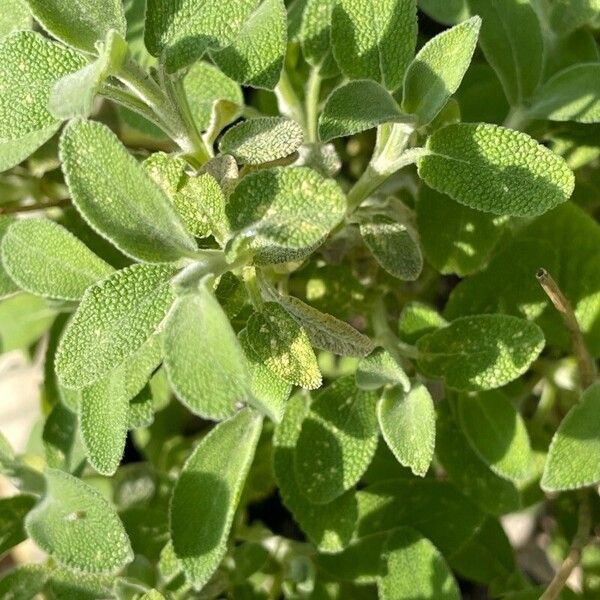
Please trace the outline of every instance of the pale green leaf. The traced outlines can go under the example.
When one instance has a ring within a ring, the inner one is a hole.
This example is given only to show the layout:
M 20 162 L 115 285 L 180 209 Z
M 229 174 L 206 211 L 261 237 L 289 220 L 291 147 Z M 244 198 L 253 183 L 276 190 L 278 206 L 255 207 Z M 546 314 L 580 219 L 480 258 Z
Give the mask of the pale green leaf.
M 242 349 L 225 313 L 206 283 L 202 283 L 197 292 L 187 294 L 177 299 L 168 317 L 165 327 L 165 364 L 168 377 L 177 396 L 192 412 L 208 419 L 219 420 L 233 414 L 237 404 L 247 400 L 249 392 L 249 377 Z
M 79 300 L 88 287 L 112 273 L 114 269 L 94 254 L 70 232 L 52 221 L 40 219 L 26 219 L 14 223 L 3 237 L 1 249 L 4 268 L 16 284 L 22 289 L 35 294 L 69 300 Z
M 416 233 L 406 225 L 384 215 L 378 215 L 371 218 L 363 220 L 360 225 L 360 231 L 364 241 L 378 263 L 391 275 L 405 281 L 415 281 L 421 273 L 423 266 L 423 259 Z
M 487 60 L 494 69 L 503 86 L 507 99 L 512 106 L 519 106 L 530 97 L 537 87 L 543 70 L 544 58 L 544 43 L 540 24 L 537 16 L 529 0 L 468 0 L 471 12 L 480 16 L 483 21 L 480 36 L 480 44 Z
M 244 164 L 257 165 L 274 161 L 288 156 L 296 152 L 303 142 L 303 130 L 295 121 L 282 117 L 266 117 L 247 120 L 229 129 L 221 139 L 219 146 L 220 152 L 234 156 L 239 163 Z
M 150 262 L 165 262 L 174 261 L 186 256 L 194 256 L 196 245 L 165 195 L 117 138 L 106 126 L 99 123 L 75 120 L 68 125 L 61 138 L 60 151 L 64 173 L 76 207 L 91 226 L 123 252 L 134 258 Z
M 547 491 L 558 491 L 575 489 L 595 485 L 600 479 L 600 439 L 598 435 L 600 416 L 600 383 L 595 383 L 583 393 L 579 402 L 568 413 L 559 426 L 552 440 L 549 451 L 541 483 L 542 488 Z
M 5 141 L 0 141 L 0 172 L 10 169 L 23 161 L 44 144 L 58 131 L 60 124 L 57 123 L 46 128 L 12 139 Z
M 175 272 L 171 267 L 157 265 L 135 265 L 115 273 L 87 290 L 73 319 L 69 324 L 60 343 L 55 362 L 56 373 L 64 387 L 83 388 L 97 381 L 127 360 L 151 337 L 163 320 L 174 299 L 170 281 Z
M 424 125 L 432 121 L 459 87 L 468 68 L 475 50 L 482 20 L 476 16 L 433 38 L 423 46 L 407 70 L 404 82 L 402 108 L 406 113 L 417 115 L 419 123 Z
M 114 30 L 124 37 L 126 33 L 126 23 L 122 0 L 46 0 L 27 0 L 35 19 L 53 36 L 69 45 L 91 53 L 96 52 L 96 42 L 104 40 L 110 30 Z
M 226 552 L 229 533 L 249 468 L 252 462 L 262 427 L 262 420 L 250 409 L 243 409 L 234 416 L 218 425 L 202 440 L 185 464 L 174 488 L 170 509 L 170 527 L 174 550 L 188 579 L 197 590 L 204 586 L 218 566 Z
M 12 295 L 17 292 L 19 288 L 7 272 L 3 264 L 0 264 L 0 298 L 3 298 Z M 8 216 L 0 216 L 0 245 L 8 230 L 15 222 L 15 218 Z M 0 166 L 0 171 L 2 170 Z
M 331 37 L 332 16 L 337 0 L 307 0 L 302 13 L 300 26 L 299 37 L 305 59 L 312 66 L 318 68 L 320 77 L 326 78 L 335 76 L 339 71 L 332 52 Z
M 395 385 L 400 384 L 406 393 L 411 387 L 410 381 L 402 368 L 390 354 L 384 348 L 377 348 L 368 356 L 362 359 L 359 363 L 356 372 L 356 383 L 359 388 L 367 390 L 371 390 L 378 389 L 387 385 Z
M 285 504 L 292 513 L 295 519 L 311 541 L 323 552 L 339 552 L 348 544 L 354 531 L 357 514 L 356 501 L 352 491 L 344 493 L 329 504 L 321 505 L 312 504 L 306 497 L 297 482 L 294 473 L 294 450 L 302 428 L 302 424 L 309 411 L 308 401 L 300 395 L 295 395 L 288 401 L 282 422 L 277 426 L 273 440 L 274 448 L 274 469 L 280 493 Z
M 456 403 L 459 421 L 465 435 L 474 451 L 494 472 L 502 477 L 515 481 L 526 479 L 530 475 L 533 464 L 533 458 L 528 433 L 523 419 L 511 402 L 505 395 L 497 391 L 492 391 L 471 396 L 461 395 Z
M 100 493 L 80 480 L 61 471 L 47 468 L 46 474 L 47 490 L 40 504 L 30 512 L 26 520 L 26 530 L 33 541 L 59 563 L 71 569 L 84 573 L 108 574 L 117 572 L 134 558 L 128 537 L 114 508 Z
M 412 598 L 419 598 L 435 600 L 460 600 L 461 596 L 458 585 L 444 558 L 437 548 L 426 538 L 413 529 L 407 527 L 395 530 L 387 540 L 382 558 L 383 562 L 383 573 L 378 579 L 377 584 L 380 600 L 398 600 Z
M 4 37 L 14 31 L 30 29 L 32 24 L 31 12 L 26 0 L 4 0 L 3 9 L 0 15 L 0 38 Z
M 239 32 L 228 47 L 218 51 L 212 51 L 211 56 L 224 73 L 241 84 L 258 88 L 273 89 L 278 83 L 283 65 L 287 44 L 286 10 L 283 0 L 263 0 L 243 24 Z M 257 4 L 254 0 L 246 0 L 241 2 L 247 7 Z M 219 10 L 223 10 L 220 5 Z
M 303 167 L 284 168 L 280 167 L 251 174 L 241 180 L 227 203 L 226 212 L 232 230 L 237 232 L 238 241 L 254 253 L 254 259 L 257 264 L 271 264 L 303 259 L 312 253 L 325 239 L 329 233 L 344 217 L 346 206 L 345 197 L 335 182 L 324 178 L 310 169 Z
M 444 378 L 449 387 L 467 391 L 476 391 L 487 390 L 503 386 L 526 372 L 539 355 L 545 344 L 543 333 L 536 324 L 514 317 L 496 314 L 497 315 L 481 315 L 456 319 L 447 326 L 423 337 L 417 342 L 420 367 L 427 376 Z
M 429 138 L 427 144 L 428 153 L 418 160 L 419 174 L 430 187 L 447 194 L 460 203 L 475 209 L 496 214 L 518 216 L 533 216 L 541 214 L 568 200 L 573 192 L 574 184 L 573 174 L 562 159 L 524 133 L 489 124 L 455 124 L 440 129 Z
M 550 19 L 552 27 L 560 34 L 565 34 L 577 29 L 584 25 L 597 19 L 600 14 L 600 2 L 597 0 L 554 0 L 550 7 Z
M 249 342 L 258 359 L 282 378 L 292 384 L 308 389 L 315 389 L 321 386 L 322 380 L 315 355 L 306 332 L 278 303 L 266 303 L 259 312 L 253 314 L 248 322 L 247 329 Z
M 438 329 L 447 325 L 447 321 L 433 308 L 425 304 L 418 302 L 413 302 L 404 306 L 402 310 L 398 324 L 398 330 L 403 341 L 410 344 L 414 344 L 419 338 Z
M 319 136 L 322 142 L 327 142 L 339 137 L 350 136 L 375 127 L 383 123 L 394 122 L 405 122 L 410 118 L 402 113 L 397 103 L 388 91 L 377 82 L 366 80 L 359 80 L 350 82 L 335 89 L 328 98 L 319 120 Z
M 41 592 L 50 574 L 49 570 L 40 565 L 34 564 L 29 564 L 14 568 L 6 573 L 0 581 L 0 597 L 7 598 L 11 600 L 30 600 Z
M 433 401 L 426 387 L 421 384 L 416 384 L 411 390 L 407 392 L 399 387 L 395 387 L 385 391 L 377 406 L 377 416 L 382 434 L 388 446 L 396 458 L 402 465 L 411 469 L 414 474 L 423 477 L 428 471 L 433 455 L 435 443 L 435 415 Z
M 534 118 L 555 121 L 574 121 L 584 123 L 595 123 L 600 122 L 600 64 L 593 63 L 572 66 L 556 74 L 544 84 L 532 99 L 532 106 L 528 109 L 527 114 Z
M 347 490 L 353 487 L 364 473 L 369 465 L 377 447 L 378 433 L 376 411 L 377 393 L 356 389 L 354 377 L 348 376 L 337 380 L 319 393 L 311 405 L 309 413 L 303 422 L 296 444 L 294 459 L 295 478 L 299 487 L 310 502 L 317 504 L 326 504 L 339 497 Z
M 26 539 L 27 536 L 23 528 L 23 521 L 25 517 L 35 504 L 35 497 L 28 495 L 15 495 L 13 496 L 0 499 L 0 555 L 4 555 L 10 549 Z
M 339 0 L 333 12 L 332 33 L 333 52 L 342 72 L 350 79 L 371 79 L 381 83 L 389 90 L 396 90 L 402 83 L 405 71 L 414 54 L 417 35 L 416 0 L 380 0 L 376 2 L 369 0 Z

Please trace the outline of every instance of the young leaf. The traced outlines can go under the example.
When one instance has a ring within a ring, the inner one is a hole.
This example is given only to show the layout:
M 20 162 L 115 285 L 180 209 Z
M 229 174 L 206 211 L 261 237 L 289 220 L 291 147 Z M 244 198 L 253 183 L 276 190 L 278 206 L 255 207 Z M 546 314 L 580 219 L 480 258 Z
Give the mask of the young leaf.
M 321 385 L 322 379 L 314 352 L 306 333 L 288 313 L 278 303 L 266 303 L 260 312 L 254 313 L 248 322 L 247 328 L 250 344 L 257 357 L 269 368 L 289 383 L 309 389 L 316 389 Z
M 391 385 L 395 386 L 399 384 L 405 392 L 409 391 L 411 386 L 410 381 L 401 367 L 385 349 L 381 348 L 377 348 L 371 354 L 360 361 L 357 368 L 355 377 L 357 386 L 362 389 L 367 390 L 375 390 L 387 385 Z
M 28 512 L 32 509 L 35 503 L 35 497 L 28 495 L 17 495 L 0 499 L 0 555 L 2 555 L 13 547 L 25 540 L 27 536 L 23 528 L 23 521 Z
M 532 105 L 527 112 L 533 118 L 555 121 L 574 121 L 584 123 L 595 123 L 600 122 L 600 64 L 590 63 L 575 65 L 557 73 L 543 85 L 532 99 Z
M 87 289 L 73 319 L 68 326 L 59 345 L 55 362 L 56 373 L 64 387 L 82 388 L 90 385 L 130 358 L 154 333 L 164 318 L 174 299 L 170 281 L 175 272 L 171 267 L 158 265 L 136 265 L 117 272 Z
M 306 0 L 302 14 L 299 37 L 305 59 L 311 66 L 318 68 L 320 77 L 327 78 L 335 76 L 339 71 L 337 64 L 333 56 L 331 44 L 331 35 L 332 15 L 337 0 Z
M 377 416 L 382 434 L 388 446 L 398 461 L 404 466 L 410 468 L 415 475 L 422 477 L 427 473 L 433 456 L 435 441 L 435 415 L 433 401 L 426 387 L 421 384 L 416 384 L 411 390 L 407 392 L 399 387 L 395 387 L 385 391 L 377 406 Z
M 476 46 L 482 19 L 474 17 L 433 38 L 424 45 L 408 68 L 404 82 L 402 108 L 404 112 L 417 115 L 419 123 L 424 125 L 432 121 L 459 87 L 469 66 Z
M 547 491 L 557 491 L 575 489 L 595 485 L 600 479 L 600 446 L 597 435 L 600 418 L 600 383 L 595 383 L 583 393 L 579 402 L 573 407 L 562 421 L 553 438 L 550 447 L 541 483 L 542 488 Z
M 303 130 L 296 122 L 284 117 L 266 117 L 247 120 L 229 129 L 221 139 L 219 146 L 220 152 L 233 155 L 240 164 L 258 165 L 284 158 L 296 152 L 303 142 Z
M 502 215 L 523 216 L 539 215 L 568 200 L 574 190 L 574 177 L 564 161 L 524 133 L 488 124 L 454 124 L 437 131 L 428 139 L 427 148 L 429 152 L 418 160 L 419 174 L 429 186 L 448 195 L 462 204 L 481 211 Z
M 50 33 L 55 37 L 69 45 L 94 54 L 96 50 L 96 42 L 104 40 L 110 30 L 114 30 L 124 37 L 126 33 L 126 23 L 122 0 L 104 0 L 100 3 L 96 0 L 78 0 L 74 2 L 67 0 L 27 0 L 33 14 L 37 21 Z
M 545 344 L 543 333 L 535 324 L 515 317 L 497 314 L 466 317 L 455 320 L 450 325 L 419 339 L 417 346 L 420 355 L 419 364 L 424 373 L 431 377 L 443 377 L 449 387 L 467 391 L 481 391 L 500 387 L 522 375 L 537 358 Z
M 370 79 L 382 83 L 386 89 L 393 91 L 401 85 L 405 71 L 414 54 L 417 35 L 416 0 L 382 0 L 375 2 L 368 0 L 338 0 L 333 12 L 332 33 L 333 52 L 339 66 L 343 73 L 350 79 Z
M 529 0 L 468 0 L 471 11 L 482 18 L 482 26 L 480 36 L 480 44 L 488 62 L 494 69 L 503 86 L 507 98 L 511 106 L 519 106 L 530 97 L 537 87 L 543 70 L 544 52 L 544 42 L 538 18 Z
M 448 325 L 447 321 L 434 309 L 427 305 L 419 302 L 412 302 L 403 308 L 398 324 L 398 330 L 403 341 L 410 344 L 415 344 L 422 336 Z
M 196 245 L 165 195 L 110 130 L 100 123 L 75 120 L 66 127 L 61 139 L 60 152 L 64 173 L 76 207 L 92 227 L 126 254 L 141 261 L 154 262 L 168 262 L 195 255 Z
M 246 400 L 249 393 L 249 377 L 242 349 L 225 313 L 206 284 L 202 283 L 197 292 L 184 295 L 177 299 L 168 317 L 165 327 L 165 364 L 167 375 L 178 398 L 194 413 L 208 419 L 220 420 L 233 414 L 237 404 Z
M 174 488 L 170 509 L 170 527 L 174 550 L 188 579 L 196 589 L 201 589 L 219 565 L 226 551 L 229 533 L 248 471 L 252 462 L 262 427 L 262 420 L 250 409 L 246 408 L 214 428 L 200 443 L 185 464 Z
M 367 80 L 361 80 L 350 82 L 335 89 L 328 98 L 319 120 L 319 137 L 322 142 L 327 142 L 339 137 L 350 136 L 375 127 L 383 123 L 409 121 L 410 117 L 402 112 L 393 97 L 386 89 L 376 82 Z
M 31 539 L 55 560 L 66 567 L 83 573 L 108 574 L 114 573 L 133 560 L 133 554 L 128 537 L 115 510 L 99 492 L 75 477 L 54 469 L 46 469 L 47 490 L 44 498 L 26 517 L 26 529 Z
M 524 421 L 511 402 L 505 395 L 497 391 L 492 391 L 471 396 L 461 395 L 457 403 L 458 418 L 463 431 L 473 449 L 478 455 L 494 472 L 502 477 L 515 481 L 526 479 L 530 474 L 533 460 L 529 438 Z
M 411 528 L 405 527 L 393 531 L 390 535 L 385 546 L 382 558 L 384 564 L 383 573 L 378 579 L 377 584 L 380 600 L 397 600 L 401 598 L 429 598 L 439 600 L 460 600 L 461 596 L 458 586 L 450 569 L 438 549 L 427 539 Z
M 283 65 L 287 44 L 286 10 L 283 0 L 262 0 L 257 8 L 248 16 L 230 45 L 220 50 L 211 52 L 212 58 L 224 73 L 241 84 L 258 88 L 273 89 L 278 83 Z M 249 6 L 256 5 L 255 1 L 242 0 L 242 4 Z M 224 9 L 219 5 L 219 12 Z
M 254 259 L 257 264 L 272 264 L 302 259 L 311 254 L 325 239 L 328 234 L 343 218 L 346 206 L 345 197 L 336 183 L 325 179 L 310 169 L 301 167 L 269 169 L 252 174 L 242 179 L 230 198 L 225 210 L 232 230 L 238 232 L 238 242 L 254 252 Z
M 294 458 L 295 477 L 298 485 L 310 502 L 317 504 L 326 504 L 337 498 L 356 484 L 369 465 L 377 447 L 378 433 L 376 411 L 377 393 L 358 390 L 355 386 L 354 377 L 348 376 L 339 379 L 320 392 L 311 405 L 309 414 L 302 424 L 301 431 L 296 443 Z
M 378 263 L 391 275 L 405 281 L 415 281 L 419 276 L 423 267 L 423 259 L 416 235 L 406 225 L 386 216 L 378 215 L 369 219 L 364 219 L 360 226 L 360 231 L 364 241 Z
M 113 269 L 93 253 L 71 233 L 59 225 L 49 220 L 41 219 L 25 219 L 14 223 L 2 239 L 2 261 L 5 269 L 15 283 L 22 289 L 35 294 L 68 300 L 79 300 L 88 287 L 112 273 Z

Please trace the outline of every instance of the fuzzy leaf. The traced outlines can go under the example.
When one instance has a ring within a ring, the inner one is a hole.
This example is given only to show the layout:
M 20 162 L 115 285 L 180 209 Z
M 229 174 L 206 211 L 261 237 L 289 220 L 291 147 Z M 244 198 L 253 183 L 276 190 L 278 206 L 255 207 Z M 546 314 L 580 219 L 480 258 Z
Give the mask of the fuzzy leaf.
M 244 164 L 258 165 L 284 158 L 296 152 L 303 142 L 303 130 L 295 121 L 282 117 L 266 117 L 247 120 L 229 129 L 220 140 L 219 147 L 221 152 L 235 157 L 239 163 Z
M 226 211 L 232 230 L 238 232 L 238 241 L 254 252 L 254 259 L 257 264 L 271 264 L 303 259 L 321 245 L 329 233 L 343 218 L 346 206 L 345 197 L 336 183 L 325 179 L 310 169 L 302 167 L 278 168 L 257 172 L 242 179 L 227 203 Z
M 5 141 L 0 141 L 0 173 L 18 165 L 43 145 L 58 131 L 60 124 L 58 123 L 48 127 L 22 136 L 18 138 Z
M 196 245 L 166 196 L 108 128 L 100 123 L 75 120 L 66 127 L 61 139 L 60 150 L 64 173 L 76 207 L 92 227 L 126 254 L 141 261 L 156 262 L 174 261 L 186 256 L 194 256 Z
M 359 362 L 356 373 L 356 383 L 359 388 L 366 390 L 371 390 L 378 389 L 387 385 L 396 385 L 400 384 L 404 391 L 408 392 L 411 386 L 410 381 L 408 377 L 401 367 L 387 351 L 382 348 L 378 348 L 368 356 L 364 358 Z
M 262 427 L 262 419 L 249 409 L 243 409 L 234 416 L 215 427 L 200 443 L 185 464 L 174 488 L 170 511 L 170 527 L 174 550 L 188 579 L 196 589 L 202 589 L 218 566 L 226 552 L 229 533 L 249 468 L 252 462 Z
M 33 541 L 54 559 L 64 566 L 84 573 L 107 574 L 115 573 L 125 565 L 133 560 L 133 554 L 128 537 L 115 510 L 100 493 L 80 480 L 61 471 L 47 468 L 46 475 L 47 489 L 44 498 L 28 515 L 26 521 L 26 530 Z
M 419 339 L 417 345 L 420 355 L 419 364 L 424 373 L 432 377 L 443 377 L 449 387 L 467 391 L 480 391 L 500 387 L 522 375 L 537 358 L 545 344 L 542 331 L 533 323 L 514 317 L 496 314 L 466 317 L 455 320 L 450 325 Z
M 0 298 L 4 298 L 17 292 L 19 288 L 15 283 L 12 278 L 7 272 L 3 264 L 0 263 Z M 9 228 L 15 223 L 16 219 L 10 216 L 0 216 L 0 245 Z
M 417 384 L 410 391 L 406 392 L 397 386 L 386 391 L 377 406 L 377 415 L 381 431 L 388 446 L 396 458 L 402 465 L 411 469 L 414 474 L 423 477 L 428 471 L 433 455 L 435 443 L 435 415 L 433 401 L 426 387 L 421 384 Z
M 40 565 L 34 564 L 29 564 L 14 568 L 6 573 L 0 581 L 0 597 L 9 598 L 12 600 L 29 600 L 34 597 L 42 591 L 50 574 L 49 570 Z
M 248 322 L 247 329 L 251 347 L 260 361 L 282 378 L 292 384 L 309 389 L 318 388 L 321 384 L 322 380 L 315 355 L 306 332 L 297 323 L 278 303 L 266 303 L 260 312 L 254 313 Z
M 371 79 L 383 84 L 388 90 L 395 90 L 401 85 L 405 71 L 414 54 L 417 35 L 416 0 L 382 0 L 375 2 L 368 0 L 338 0 L 333 12 L 332 39 L 334 55 L 341 70 L 349 79 Z
M 0 38 L 4 37 L 15 31 L 30 29 L 32 24 L 31 12 L 26 0 L 4 0 L 3 10 L 0 14 Z
M 557 73 L 542 86 L 532 100 L 532 105 L 527 114 L 534 118 L 555 121 L 574 121 L 584 123 L 595 123 L 600 122 L 600 64 L 591 63 L 575 65 Z
M 273 89 L 278 83 L 283 65 L 287 44 L 286 10 L 283 0 L 262 0 L 259 6 L 247 18 L 230 45 L 221 50 L 211 52 L 212 58 L 224 73 L 241 84 L 258 88 Z M 245 6 L 257 5 L 255 1 L 241 0 Z M 223 11 L 221 2 L 218 10 Z
M 34 294 L 69 300 L 79 300 L 88 287 L 112 273 L 114 269 L 93 253 L 71 233 L 59 225 L 49 220 L 37 219 L 26 219 L 14 223 L 2 239 L 2 262 L 8 274 L 20 288 Z
M 418 160 L 419 174 L 429 186 L 448 195 L 462 204 L 481 211 L 502 215 L 523 216 L 539 215 L 568 200 L 574 189 L 574 177 L 564 161 L 524 133 L 488 124 L 455 124 L 440 129 L 428 139 L 427 148 L 429 153 Z
M 310 502 L 317 504 L 326 504 L 339 497 L 347 490 L 353 487 L 364 473 L 369 465 L 377 447 L 378 433 L 376 411 L 377 393 L 359 390 L 355 386 L 354 377 L 348 376 L 337 380 L 328 387 L 320 392 L 311 405 L 308 416 L 303 422 L 296 446 L 294 457 L 295 476 L 298 485 Z
M 475 50 L 482 20 L 476 16 L 433 38 L 424 45 L 408 68 L 405 78 L 402 106 L 404 112 L 417 115 L 419 123 L 424 125 L 432 121 L 459 87 L 468 68 Z
M 177 299 L 165 324 L 165 364 L 168 377 L 177 396 L 192 412 L 208 419 L 220 420 L 233 414 L 237 403 L 246 401 L 249 393 L 249 378 L 243 351 L 224 311 L 204 282 L 200 286 L 198 292 L 187 294 Z M 199 348 L 204 349 L 200 355 Z
M 431 18 L 445 25 L 453 25 L 467 19 L 470 15 L 468 4 L 468 0 L 418 0 L 418 5 L 421 10 Z
M 511 402 L 505 395 L 497 391 L 492 391 L 471 396 L 463 395 L 458 400 L 457 409 L 459 421 L 464 433 L 473 449 L 484 462 L 497 474 L 507 479 L 515 481 L 526 479 L 530 475 L 533 458 L 528 434 L 524 421 Z
M 84 295 L 76 313 L 66 330 L 58 348 L 55 364 L 56 372 L 64 387 L 83 388 L 97 381 L 128 359 L 150 338 L 164 318 L 173 301 L 173 294 L 169 282 L 175 272 L 171 267 L 156 265 L 136 265 L 117 272 L 89 288 Z
M 598 437 L 598 430 L 600 418 L 600 383 L 596 382 L 583 393 L 579 402 L 568 413 L 559 426 L 552 440 L 549 451 L 541 483 L 542 488 L 547 491 L 558 491 L 575 489 L 595 485 L 600 479 L 600 441 Z
M 49 32 L 58 39 L 73 47 L 92 53 L 96 51 L 96 43 L 105 39 L 110 30 L 114 30 L 124 37 L 126 33 L 126 23 L 122 0 L 74 0 L 27 0 L 33 14 L 37 21 Z
M 307 0 L 303 9 L 299 36 L 302 46 L 303 54 L 306 60 L 310 65 L 319 69 L 319 75 L 324 78 L 335 76 L 339 71 L 332 52 L 331 39 L 331 28 L 333 11 L 337 0 Z
M 32 509 L 35 503 L 35 497 L 28 495 L 17 495 L 0 499 L 0 555 L 2 555 L 13 547 L 25 540 L 27 536 L 23 528 L 23 521 L 28 512 Z
M 375 127 L 383 123 L 396 122 L 405 122 L 411 118 L 402 113 L 397 103 L 388 91 L 377 82 L 366 80 L 359 80 L 350 82 L 335 89 L 328 98 L 319 120 L 319 136 L 322 142 L 327 142 L 339 137 L 350 136 Z
M 435 310 L 427 305 L 419 302 L 412 302 L 403 308 L 398 324 L 398 330 L 403 341 L 410 344 L 414 344 L 419 338 L 438 329 L 447 325 L 447 321 Z

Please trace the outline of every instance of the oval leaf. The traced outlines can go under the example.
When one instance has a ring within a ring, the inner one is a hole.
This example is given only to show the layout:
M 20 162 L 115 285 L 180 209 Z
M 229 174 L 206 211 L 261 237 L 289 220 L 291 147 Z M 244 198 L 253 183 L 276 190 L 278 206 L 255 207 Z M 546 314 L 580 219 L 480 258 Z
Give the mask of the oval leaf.
M 382 348 L 378 348 L 359 362 L 355 376 L 357 385 L 362 389 L 369 390 L 378 389 L 386 385 L 401 385 L 405 392 L 408 392 L 411 386 L 410 381 L 402 368 L 386 350 Z

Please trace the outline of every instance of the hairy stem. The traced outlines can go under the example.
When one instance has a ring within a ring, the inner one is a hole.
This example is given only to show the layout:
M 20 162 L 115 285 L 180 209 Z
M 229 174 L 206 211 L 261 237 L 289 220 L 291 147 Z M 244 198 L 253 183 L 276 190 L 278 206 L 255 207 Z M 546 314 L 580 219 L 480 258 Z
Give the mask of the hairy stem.
M 322 80 L 318 68 L 312 68 L 309 77 L 306 89 L 306 118 L 307 138 L 309 143 L 316 143 L 318 140 L 318 119 L 320 104 L 320 97 Z
M 275 89 L 275 93 L 278 101 L 278 105 L 281 113 L 295 120 L 299 123 L 304 126 L 305 122 L 303 106 L 294 89 L 285 68 L 282 72 L 280 79 Z
M 375 335 L 375 341 L 383 347 L 394 359 L 399 365 L 404 366 L 406 358 L 414 359 L 418 357 L 418 352 L 415 347 L 409 345 L 399 340 L 390 327 L 388 322 L 387 313 L 383 299 L 380 299 L 375 306 L 372 318 L 372 322 Z

